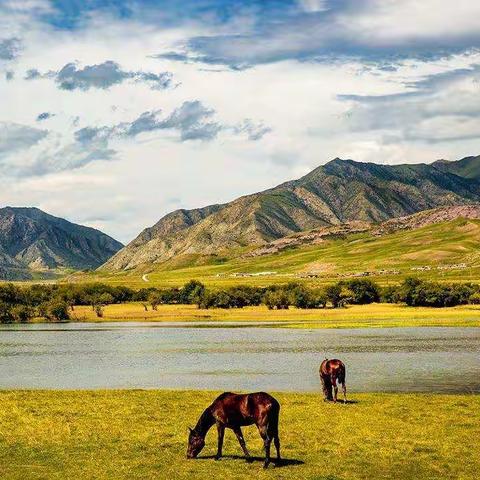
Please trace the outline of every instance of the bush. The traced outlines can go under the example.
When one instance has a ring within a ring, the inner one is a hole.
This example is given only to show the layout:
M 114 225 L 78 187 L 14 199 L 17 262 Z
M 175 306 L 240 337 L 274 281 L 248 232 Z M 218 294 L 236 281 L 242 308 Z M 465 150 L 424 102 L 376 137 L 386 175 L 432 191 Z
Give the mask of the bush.
M 350 290 L 351 294 L 351 298 L 350 302 L 354 304 L 368 304 L 380 301 L 380 289 L 377 284 L 373 281 L 369 279 L 354 279 L 344 283 L 344 285 Z
M 162 304 L 163 298 L 163 297 L 160 291 L 156 290 L 151 292 L 150 293 L 148 297 L 148 301 L 152 307 L 152 310 L 157 310 L 158 305 Z
M 469 303 L 475 305 L 479 305 L 480 303 L 480 293 L 478 292 L 474 293 L 469 297 Z
M 380 301 L 383 303 L 401 303 L 403 300 L 402 292 L 398 286 L 388 286 L 381 289 L 380 296 Z
M 339 308 L 344 307 L 347 303 L 351 302 L 354 296 L 353 292 L 349 289 L 342 283 L 338 283 L 333 285 L 328 286 L 325 291 L 327 299 L 331 302 L 333 308 Z
M 4 301 L 0 301 L 0 323 L 3 324 L 14 323 L 15 319 L 12 312 L 12 308 L 9 304 Z
M 479 287 L 471 284 L 442 284 L 434 282 L 427 282 L 411 278 L 407 278 L 402 286 L 403 296 L 405 303 L 410 306 L 448 307 L 458 305 L 463 305 L 469 303 L 470 299 L 475 293 L 479 292 Z
M 196 280 L 191 280 L 187 282 L 181 290 L 180 293 L 179 303 L 188 304 L 198 304 L 202 297 L 205 293 L 205 286 L 200 282 Z
M 60 321 L 68 321 L 70 318 L 69 312 L 69 308 L 67 303 L 61 300 L 53 300 L 45 305 L 43 309 L 43 315 L 47 320 Z
M 15 321 L 21 323 L 27 323 L 31 321 L 35 316 L 35 312 L 34 308 L 28 305 L 17 305 L 12 308 L 12 314 Z
M 288 295 L 285 291 L 281 290 L 275 290 L 273 291 L 269 291 L 264 295 L 263 299 L 263 303 L 270 309 L 277 309 L 279 310 L 284 309 L 288 309 L 290 304 L 290 300 Z

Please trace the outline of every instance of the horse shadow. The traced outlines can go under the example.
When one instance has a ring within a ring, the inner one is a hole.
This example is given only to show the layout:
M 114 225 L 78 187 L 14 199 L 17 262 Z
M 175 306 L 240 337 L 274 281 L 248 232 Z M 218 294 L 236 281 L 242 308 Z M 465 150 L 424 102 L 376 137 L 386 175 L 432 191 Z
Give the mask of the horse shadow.
M 271 464 L 278 468 L 290 466 L 294 466 L 303 465 L 304 463 L 302 460 L 294 459 L 283 458 L 279 461 L 273 457 L 271 460 Z M 245 457 L 240 455 L 223 455 L 222 458 L 223 459 L 241 460 L 246 461 Z M 252 456 L 249 460 L 250 463 L 257 462 L 265 462 L 265 457 L 256 456 Z M 215 455 L 209 455 L 207 456 L 197 457 L 197 460 L 210 460 L 215 459 Z
M 357 400 L 346 400 L 346 402 L 342 401 L 344 400 L 339 400 L 338 399 L 337 404 L 341 405 L 346 404 L 356 404 L 361 403 Z M 334 404 L 333 400 L 329 399 L 330 400 L 323 400 L 327 403 L 331 403 Z

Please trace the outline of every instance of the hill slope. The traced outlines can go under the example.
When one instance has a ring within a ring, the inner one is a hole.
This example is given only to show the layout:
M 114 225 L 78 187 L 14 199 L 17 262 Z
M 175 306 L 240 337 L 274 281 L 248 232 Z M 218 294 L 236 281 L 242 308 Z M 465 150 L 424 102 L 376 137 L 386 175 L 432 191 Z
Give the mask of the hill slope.
M 442 171 L 452 173 L 465 178 L 480 180 L 480 156 L 471 156 L 465 158 L 458 161 L 453 161 L 439 160 L 433 163 L 434 166 Z
M 0 210 L 0 279 L 26 279 L 31 278 L 33 272 L 42 272 L 62 268 L 77 269 L 96 268 L 121 249 L 123 245 L 110 237 L 95 229 L 78 225 L 48 214 L 36 208 L 21 208 L 5 207 Z
M 181 286 L 193 277 L 212 287 L 240 284 L 265 285 L 295 281 L 306 281 L 316 283 L 329 283 L 339 279 L 366 274 L 380 283 L 400 282 L 404 277 L 417 276 L 432 280 L 480 282 L 480 203 L 462 206 L 444 207 L 390 220 L 377 224 L 354 222 L 337 226 L 323 227 L 285 237 L 259 247 L 227 252 L 224 256 L 197 254 L 185 255 L 163 262 L 127 271 L 115 272 L 96 271 L 89 274 L 89 279 L 128 285 L 138 288 L 149 286 Z M 77 276 L 76 281 L 85 281 L 85 276 Z M 148 284 L 141 277 L 147 272 Z
M 288 182 L 263 192 L 238 198 L 232 202 L 191 211 L 180 210 L 167 215 L 155 226 L 141 233 L 137 238 L 108 261 L 102 268 L 112 271 L 134 268 L 143 264 L 160 263 L 180 255 L 199 254 L 214 254 L 235 248 L 264 245 L 274 240 L 299 232 L 319 227 L 338 225 L 351 221 L 378 222 L 441 206 L 450 206 L 480 201 L 480 179 L 463 177 L 432 165 L 420 164 L 390 166 L 336 159 L 323 166 L 319 167 L 300 179 Z

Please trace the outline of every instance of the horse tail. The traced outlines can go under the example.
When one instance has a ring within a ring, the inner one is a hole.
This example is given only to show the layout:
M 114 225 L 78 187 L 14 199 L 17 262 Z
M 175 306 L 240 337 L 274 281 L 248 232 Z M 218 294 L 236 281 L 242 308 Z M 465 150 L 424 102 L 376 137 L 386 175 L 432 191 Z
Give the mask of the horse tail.
M 280 405 L 275 399 L 271 399 L 273 400 L 270 406 L 268 414 L 267 427 L 267 433 L 270 438 L 274 438 L 278 436 L 279 419 L 280 409 Z
M 346 369 L 344 365 L 343 364 L 339 371 L 337 378 L 339 383 L 343 384 L 343 385 L 345 384 L 346 376 Z

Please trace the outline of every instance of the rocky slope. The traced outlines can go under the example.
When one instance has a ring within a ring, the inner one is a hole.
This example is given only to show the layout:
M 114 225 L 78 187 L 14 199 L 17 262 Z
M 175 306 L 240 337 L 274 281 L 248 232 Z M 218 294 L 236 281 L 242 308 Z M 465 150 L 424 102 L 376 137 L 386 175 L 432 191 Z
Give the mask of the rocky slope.
M 401 231 L 411 230 L 454 220 L 460 218 L 475 220 L 480 220 L 480 204 L 471 204 L 433 209 L 402 217 L 394 218 L 381 223 L 355 222 L 348 222 L 340 225 L 318 228 L 298 233 L 272 241 L 243 255 L 244 258 L 255 257 L 273 254 L 288 249 L 320 244 L 329 240 L 345 238 L 350 235 L 368 232 L 376 236 L 382 236 Z
M 77 269 L 95 268 L 102 264 L 122 248 L 122 244 L 110 237 L 95 229 L 74 224 L 63 219 L 52 216 L 36 208 L 20 208 L 6 207 L 0 209 L 0 279 L 29 279 L 36 272 L 46 272 L 60 268 Z
M 263 192 L 242 197 L 229 203 L 190 211 L 180 210 L 167 215 L 153 227 L 142 232 L 136 239 L 110 259 L 102 268 L 111 271 L 134 268 L 141 265 L 162 262 L 178 255 L 189 254 L 213 254 L 225 249 L 248 246 L 261 246 L 295 233 L 322 227 L 327 227 L 352 222 L 378 223 L 433 208 L 480 202 L 480 179 L 460 176 L 464 168 L 457 167 L 458 173 L 452 173 L 457 162 L 461 166 L 465 161 L 449 162 L 449 168 L 438 168 L 438 164 L 413 164 L 392 166 L 335 159 L 325 165 L 319 167 L 300 179 L 288 182 Z M 470 161 L 469 172 L 478 163 L 480 170 L 480 157 L 471 157 L 478 159 Z

